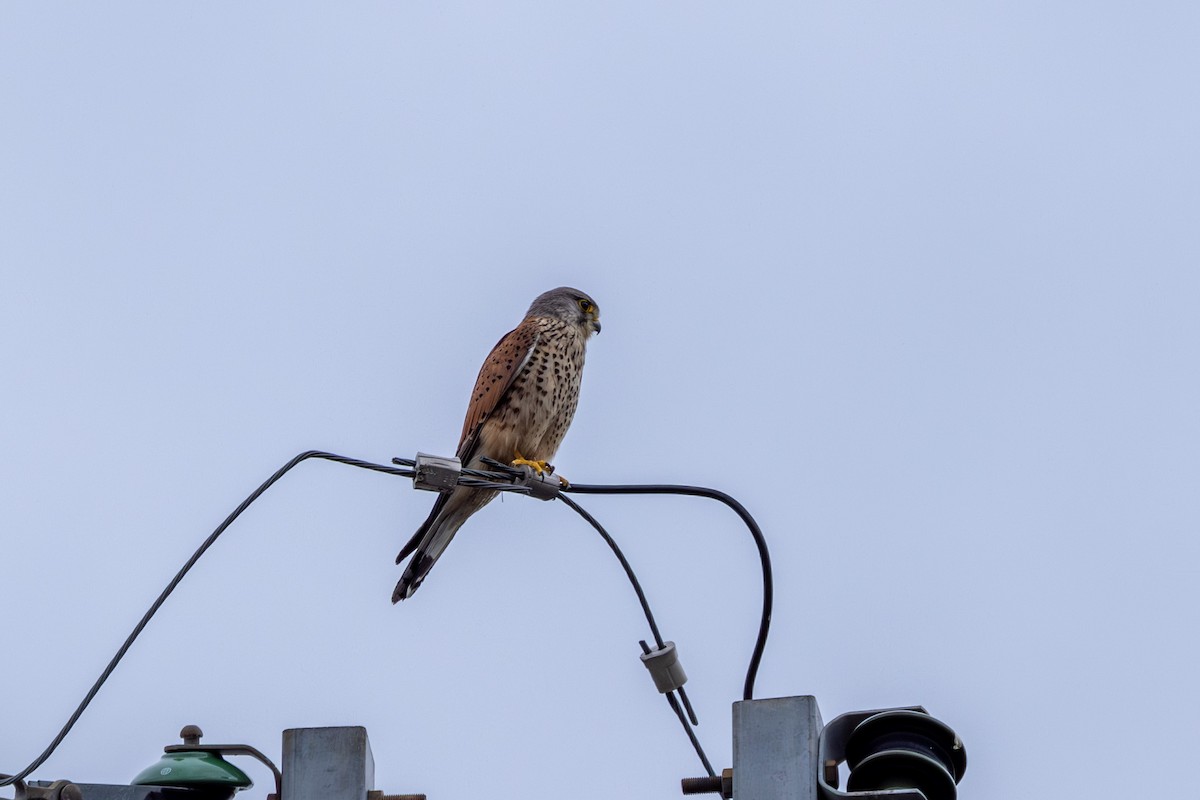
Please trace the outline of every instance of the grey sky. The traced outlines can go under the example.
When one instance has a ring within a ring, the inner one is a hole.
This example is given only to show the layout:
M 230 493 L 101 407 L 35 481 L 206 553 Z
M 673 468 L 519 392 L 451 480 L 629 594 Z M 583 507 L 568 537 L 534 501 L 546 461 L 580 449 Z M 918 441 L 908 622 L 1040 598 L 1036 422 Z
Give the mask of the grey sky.
M 1191 784 L 1200 696 L 1194 676 L 1200 576 L 1199 268 L 1200 11 L 1194 3 L 461 3 L 6 4 L 0 7 L 0 323 L 5 387 L 0 427 L 3 544 L 0 772 L 18 770 L 43 748 L 171 573 L 247 493 L 296 452 L 314 447 L 381 462 L 420 450 L 451 453 L 479 362 L 540 291 L 568 283 L 598 299 L 605 327 L 590 349 L 580 410 L 556 462 L 576 482 L 684 482 L 716 486 L 740 498 L 763 524 L 776 563 L 776 622 L 757 685 L 759 697 L 815 693 L 825 714 L 920 702 L 962 734 L 970 756 L 964 798 L 1160 796 Z M 645 626 L 617 564 L 597 537 L 563 506 L 507 497 L 471 519 L 415 598 L 393 608 L 394 556 L 433 501 L 401 480 L 316 462 L 296 469 L 238 521 L 170 600 L 39 778 L 126 783 L 191 721 L 214 740 L 247 742 L 277 757 L 284 727 L 361 723 L 371 732 L 379 788 L 451 800 L 489 796 L 670 798 L 699 764 L 636 657 Z M 580 498 L 622 544 L 642 579 L 665 634 L 679 645 L 713 765 L 730 765 L 729 727 L 756 627 L 759 584 L 753 546 L 730 512 L 702 500 Z

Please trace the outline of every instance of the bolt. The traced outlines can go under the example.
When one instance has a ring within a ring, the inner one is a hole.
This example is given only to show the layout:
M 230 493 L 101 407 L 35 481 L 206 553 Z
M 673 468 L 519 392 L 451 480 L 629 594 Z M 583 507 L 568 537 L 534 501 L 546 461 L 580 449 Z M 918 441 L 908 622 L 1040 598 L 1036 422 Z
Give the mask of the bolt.
M 203 734 L 202 730 L 196 725 L 189 724 L 183 727 L 179 734 L 182 739 L 184 745 L 198 745 Z
M 707 777 L 687 778 L 681 779 L 681 787 L 683 795 L 689 795 L 711 793 L 719 793 L 721 790 L 721 778 L 718 776 Z
M 720 794 L 724 800 L 731 800 L 733 794 L 732 785 L 733 769 L 724 769 L 721 775 L 681 779 L 681 791 L 685 795 L 712 793 Z

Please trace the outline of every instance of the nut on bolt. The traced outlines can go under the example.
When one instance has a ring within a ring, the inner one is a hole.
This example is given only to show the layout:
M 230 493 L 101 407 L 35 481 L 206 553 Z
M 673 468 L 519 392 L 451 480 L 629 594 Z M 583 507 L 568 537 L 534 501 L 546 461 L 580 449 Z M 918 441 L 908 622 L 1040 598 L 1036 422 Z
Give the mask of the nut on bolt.
M 730 767 L 723 770 L 720 776 L 707 776 L 695 778 L 685 778 L 681 780 L 681 790 L 684 795 L 689 795 L 711 793 L 718 793 L 726 800 L 731 800 L 733 793 L 733 771 Z

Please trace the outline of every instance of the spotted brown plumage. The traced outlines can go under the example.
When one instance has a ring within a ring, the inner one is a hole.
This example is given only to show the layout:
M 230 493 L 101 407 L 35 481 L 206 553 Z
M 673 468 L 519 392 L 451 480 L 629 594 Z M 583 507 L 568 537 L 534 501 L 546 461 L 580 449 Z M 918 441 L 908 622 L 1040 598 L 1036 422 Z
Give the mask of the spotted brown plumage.
M 481 367 L 468 407 L 457 452 L 464 467 L 482 470 L 485 456 L 502 462 L 525 463 L 540 469 L 553 458 L 573 418 L 577 406 L 587 339 L 600 331 L 599 309 L 589 296 L 579 290 L 563 287 L 544 293 L 534 300 L 522 322 L 498 342 Z M 397 564 L 412 556 L 393 594 L 393 603 L 411 597 L 463 523 L 496 496 L 496 492 L 458 487 L 439 496 L 427 518 L 397 556 Z

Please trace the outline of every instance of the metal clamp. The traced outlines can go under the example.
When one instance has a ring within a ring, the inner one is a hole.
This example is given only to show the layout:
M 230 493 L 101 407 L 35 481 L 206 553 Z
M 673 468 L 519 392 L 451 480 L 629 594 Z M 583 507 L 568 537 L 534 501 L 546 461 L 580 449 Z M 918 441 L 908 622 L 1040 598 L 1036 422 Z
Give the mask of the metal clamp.
M 524 478 L 514 478 L 514 483 L 529 488 L 529 496 L 542 500 L 552 500 L 559 496 L 562 486 L 560 480 L 549 472 L 540 474 L 527 466 L 522 468 L 525 473 Z
M 674 642 L 666 641 L 662 647 L 650 650 L 639 657 L 650 673 L 659 692 L 665 694 L 681 688 L 687 682 L 687 676 L 678 658 L 678 654 Z
M 462 471 L 461 461 L 457 458 L 436 456 L 419 452 L 416 457 L 414 469 L 413 482 L 414 489 L 442 492 L 452 490 L 457 484 Z

